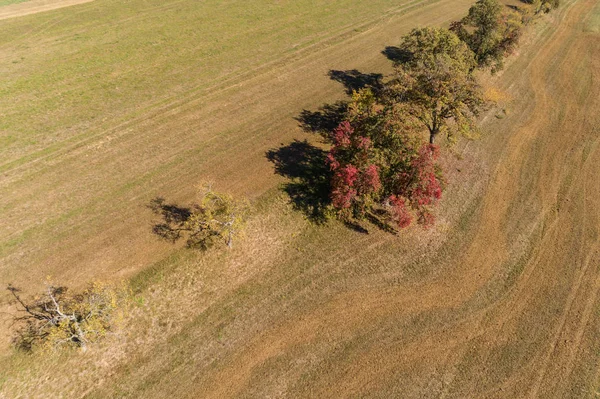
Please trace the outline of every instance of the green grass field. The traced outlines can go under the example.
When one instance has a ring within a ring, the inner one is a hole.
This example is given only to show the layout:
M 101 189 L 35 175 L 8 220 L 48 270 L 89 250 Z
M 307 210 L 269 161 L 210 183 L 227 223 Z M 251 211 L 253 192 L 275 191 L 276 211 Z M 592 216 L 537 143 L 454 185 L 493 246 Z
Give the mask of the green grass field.
M 44 13 L 5 21 L 0 26 L 0 45 L 5 63 L 0 94 L 3 116 L 0 128 L 2 145 L 2 171 L 60 150 L 67 143 L 83 140 L 115 124 L 144 114 L 154 107 L 218 87 L 237 78 L 250 75 L 258 68 L 274 61 L 291 57 L 320 42 L 361 28 L 361 24 L 391 14 L 408 5 L 386 0 L 369 2 L 323 1 L 318 3 L 257 1 L 250 4 L 242 1 L 224 2 L 171 2 L 133 1 L 124 6 L 122 2 L 105 1 L 73 7 L 73 11 Z
M 29 0 L 0 0 L 0 7 L 2 6 L 6 6 L 6 5 L 22 3 Z
M 391 65 L 381 52 L 416 25 L 444 25 L 465 15 L 471 0 L 409 1 L 207 1 L 98 0 L 53 11 L 0 20 L 0 56 L 3 60 L 0 96 L 0 285 L 12 282 L 32 294 L 42 289 L 46 277 L 77 288 L 92 280 L 130 281 L 136 298 L 126 310 L 116 334 L 84 353 L 22 355 L 9 349 L 7 326 L 1 331 L 0 398 L 82 397 L 86 398 L 373 397 L 595 398 L 600 387 L 599 272 L 600 185 L 597 178 L 600 93 L 600 40 L 594 24 L 600 14 L 595 0 L 571 0 L 527 29 L 521 47 L 498 77 L 481 76 L 484 83 L 508 94 L 506 117 L 482 116 L 483 138 L 444 149 L 444 164 L 449 183 L 434 229 L 412 228 L 394 236 L 365 223 L 368 235 L 335 222 L 318 225 L 293 206 L 282 187 L 291 179 L 276 174 L 267 154 L 300 139 L 320 147 L 319 138 L 297 126 L 299 114 L 345 97 L 343 86 L 327 77 L 330 70 L 390 73 Z M 230 251 L 195 252 L 158 240 L 150 231 L 154 218 L 145 205 L 158 194 L 180 204 L 190 203 L 201 180 L 213 180 L 220 189 L 251 198 L 254 208 L 244 238 Z M 3 296 L 0 311 L 10 311 Z

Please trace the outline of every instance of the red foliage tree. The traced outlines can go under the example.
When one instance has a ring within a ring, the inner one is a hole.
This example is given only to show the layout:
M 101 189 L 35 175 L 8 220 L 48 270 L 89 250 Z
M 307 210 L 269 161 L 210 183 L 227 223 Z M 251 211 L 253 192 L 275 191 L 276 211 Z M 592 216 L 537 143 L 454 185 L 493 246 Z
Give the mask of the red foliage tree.
M 441 198 L 443 186 L 440 168 L 437 163 L 440 148 L 432 144 L 421 144 L 410 134 L 410 130 L 392 109 L 383 109 L 376 104 L 369 91 L 356 93 L 353 98 L 347 120 L 341 123 L 332 133 L 332 146 L 326 160 L 333 173 L 331 184 L 331 198 L 333 206 L 343 218 L 362 218 L 369 214 L 383 214 L 400 228 L 408 227 L 414 219 L 423 226 L 430 226 L 435 220 L 430 208 Z

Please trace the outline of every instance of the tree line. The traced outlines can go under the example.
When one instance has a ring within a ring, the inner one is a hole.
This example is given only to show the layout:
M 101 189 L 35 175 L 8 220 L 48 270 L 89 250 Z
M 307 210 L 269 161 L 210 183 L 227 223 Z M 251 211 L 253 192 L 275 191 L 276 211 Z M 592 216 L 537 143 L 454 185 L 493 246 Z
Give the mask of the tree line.
M 449 29 L 428 27 L 414 29 L 401 40 L 393 75 L 376 90 L 368 88 L 353 92 L 342 122 L 328 134 L 330 146 L 326 159 L 330 174 L 330 206 L 338 217 L 345 220 L 366 218 L 403 228 L 414 222 L 424 226 L 431 226 L 435 220 L 433 208 L 441 198 L 445 185 L 442 168 L 439 163 L 440 149 L 436 142 L 441 135 L 452 141 L 461 136 L 471 137 L 478 131 L 476 118 L 488 106 L 474 72 L 480 70 L 496 73 L 503 68 L 506 57 L 515 51 L 524 25 L 536 15 L 558 7 L 558 0 L 528 0 L 529 7 L 517 11 L 506 10 L 495 0 L 478 0 L 463 19 L 453 22 Z M 21 314 L 14 317 L 15 331 L 13 342 L 18 348 L 30 351 L 37 348 L 52 349 L 67 347 L 84 348 L 105 336 L 113 329 L 116 311 L 123 306 L 128 297 L 127 290 L 94 283 L 82 292 L 73 294 L 66 287 L 51 285 L 39 296 L 28 300 L 12 285 L 7 286 Z M 248 201 L 214 191 L 210 185 L 203 185 L 199 191 L 198 202 L 186 208 L 166 203 L 163 198 L 156 198 L 148 206 L 161 220 L 153 226 L 153 232 L 162 238 L 172 242 L 185 238 L 187 247 L 205 249 L 217 243 L 232 247 L 234 239 L 241 234 L 249 209 Z
M 441 167 L 438 162 L 440 148 L 435 142 L 440 135 L 452 141 L 461 136 L 470 137 L 478 132 L 477 118 L 489 105 L 474 74 L 475 70 L 498 72 L 503 68 L 506 57 L 515 51 L 525 23 L 531 20 L 531 15 L 547 11 L 558 6 L 557 0 L 545 1 L 535 0 L 530 7 L 517 11 L 503 7 L 497 0 L 478 0 L 463 19 L 453 22 L 449 29 L 429 27 L 414 29 L 403 38 L 398 48 L 393 75 L 376 90 L 368 88 L 354 92 L 343 122 L 330 133 L 331 148 L 327 157 L 327 162 L 332 173 L 330 198 L 337 215 L 344 220 L 376 219 L 380 222 L 403 228 L 415 221 L 424 226 L 431 226 L 435 220 L 432 208 L 440 200 L 445 183 Z M 427 132 L 428 142 L 423 143 L 422 132 Z

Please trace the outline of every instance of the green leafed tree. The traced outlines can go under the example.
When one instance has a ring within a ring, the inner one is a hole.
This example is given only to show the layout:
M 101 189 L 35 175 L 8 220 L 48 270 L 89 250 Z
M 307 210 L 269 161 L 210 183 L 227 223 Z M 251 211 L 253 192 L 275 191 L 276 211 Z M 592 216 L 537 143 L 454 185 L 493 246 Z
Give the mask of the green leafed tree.
M 414 30 L 404 37 L 399 49 L 404 56 L 402 61 L 396 63 L 394 76 L 386 85 L 384 92 L 384 101 L 400 108 L 428 130 L 430 144 L 434 143 L 436 137 L 441 133 L 446 134 L 450 137 L 458 133 L 467 136 L 471 135 L 477 131 L 475 119 L 485 103 L 481 88 L 471 73 L 476 64 L 473 53 L 454 33 L 442 28 L 420 28 Z
M 490 68 L 493 74 L 504 67 L 504 59 L 515 50 L 522 32 L 522 16 L 517 12 L 510 10 L 503 11 L 503 6 L 496 0 L 478 0 L 469 10 L 468 16 L 452 24 L 450 30 L 457 34 L 460 39 L 466 43 L 475 55 L 477 67 L 482 69 Z

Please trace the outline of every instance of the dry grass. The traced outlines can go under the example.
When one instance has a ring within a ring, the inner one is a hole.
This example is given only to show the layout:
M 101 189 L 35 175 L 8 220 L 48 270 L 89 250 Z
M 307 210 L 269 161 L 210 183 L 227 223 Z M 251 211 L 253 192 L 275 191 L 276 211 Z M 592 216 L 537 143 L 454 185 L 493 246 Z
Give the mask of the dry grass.
M 0 0 L 0 20 L 19 17 L 54 10 L 60 8 L 68 7 L 89 2 L 94 0 Z
M 519 55 L 502 74 L 486 82 L 507 95 L 508 116 L 498 120 L 491 114 L 483 121 L 486 133 L 480 142 L 464 142 L 455 150 L 463 159 L 445 159 L 451 185 L 435 230 L 411 229 L 396 237 L 371 228 L 365 235 L 338 224 L 315 226 L 293 210 L 276 187 L 278 181 L 264 157 L 265 151 L 302 135 L 292 119 L 299 111 L 335 99 L 341 88 L 327 81 L 327 69 L 386 70 L 379 50 L 396 43 L 402 32 L 422 22 L 443 23 L 462 15 L 469 4 L 443 1 L 402 16 L 394 13 L 365 24 L 362 32 L 347 31 L 238 79 L 238 84 L 191 95 L 150 114 L 142 111 L 137 119 L 70 147 L 67 138 L 56 152 L 14 163 L 2 183 L 3 215 L 7 215 L 9 233 L 4 243 L 2 281 L 9 275 L 20 283 L 51 272 L 75 282 L 94 276 L 127 275 L 146 269 L 133 280 L 137 290 L 129 325 L 100 348 L 84 355 L 70 354 L 56 360 L 12 356 L 0 367 L 0 392 L 8 397 L 145 397 L 283 397 L 596 397 L 599 383 L 599 275 L 600 182 L 597 178 L 600 95 L 600 39 L 590 26 L 599 9 L 593 0 L 568 1 L 558 12 L 539 21 L 529 31 Z M 194 183 L 206 174 L 236 192 L 259 198 L 246 241 L 231 252 L 211 252 L 203 256 L 158 244 L 148 233 L 149 216 L 142 207 L 154 194 L 167 194 L 183 201 L 192 196 Z M 86 190 L 76 188 L 85 181 Z

